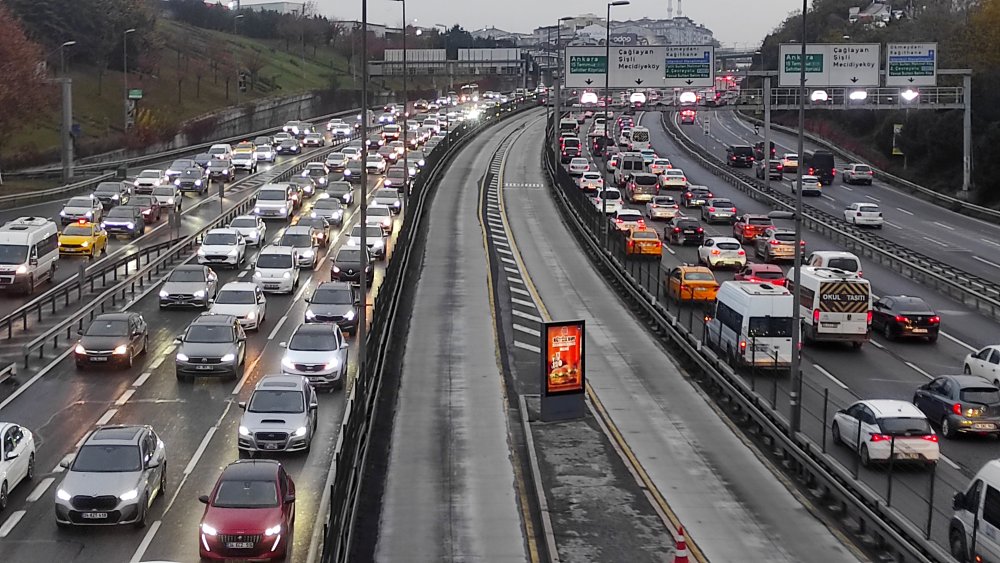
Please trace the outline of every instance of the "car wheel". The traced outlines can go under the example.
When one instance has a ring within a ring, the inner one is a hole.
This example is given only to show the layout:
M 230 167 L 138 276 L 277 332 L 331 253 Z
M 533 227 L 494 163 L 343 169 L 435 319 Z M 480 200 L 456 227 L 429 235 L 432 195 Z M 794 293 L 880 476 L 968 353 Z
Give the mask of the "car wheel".
M 126 352 L 127 362 L 127 368 L 132 368 L 134 363 L 134 355 L 132 349 L 128 346 Z
M 146 355 L 148 352 L 148 335 L 145 335 L 143 341 L 143 346 L 141 352 L 141 354 Z
M 860 451 L 860 459 L 861 465 L 865 467 L 869 467 L 871 463 L 870 455 L 866 444 L 863 444 Z
M 148 519 L 148 500 L 144 494 L 144 496 L 140 504 L 141 514 L 139 518 L 133 525 L 136 529 L 141 529 L 146 527 Z
M 965 563 L 968 559 L 968 550 L 966 544 L 965 534 L 959 528 L 953 528 L 949 534 L 949 542 L 951 555 L 960 563 Z
M 167 465 L 165 461 L 164 461 L 161 466 L 162 469 L 161 474 L 158 494 L 161 498 L 165 496 L 167 491 Z
M 831 434 L 835 445 L 839 445 L 843 443 L 843 440 L 840 432 L 839 425 L 835 422 L 834 422 L 831 429 Z
M 955 432 L 948 418 L 944 417 L 941 421 L 941 432 L 944 437 L 948 439 L 954 438 Z
M 0 511 L 2 511 L 6 508 L 8 501 L 8 485 L 5 480 L 0 486 Z
M 883 328 L 883 332 L 886 339 L 892 341 L 895 337 L 895 336 L 890 324 L 886 323 Z
M 35 454 L 32 452 L 29 456 L 27 472 L 25 476 L 25 480 L 31 481 L 34 477 L 35 471 Z
M 966 375 L 971 375 L 971 369 L 969 365 L 967 363 L 964 367 L 963 372 Z

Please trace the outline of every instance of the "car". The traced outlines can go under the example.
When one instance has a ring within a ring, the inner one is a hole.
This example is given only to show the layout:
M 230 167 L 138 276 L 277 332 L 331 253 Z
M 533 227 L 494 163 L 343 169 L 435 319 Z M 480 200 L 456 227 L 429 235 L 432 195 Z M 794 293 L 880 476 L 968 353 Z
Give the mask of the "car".
M 155 197 L 162 209 L 172 209 L 179 212 L 182 206 L 182 194 L 176 185 L 168 183 L 154 188 L 151 195 Z
M 883 214 L 879 206 L 874 203 L 856 202 L 850 204 L 844 211 L 845 221 L 856 226 L 871 226 L 877 229 L 882 229 L 884 224 L 884 219 Z
M 251 282 L 229 282 L 220 289 L 209 310 L 213 314 L 234 316 L 246 330 L 258 330 L 265 320 L 266 312 L 266 298 L 258 284 Z
M 352 127 L 342 119 L 338 118 L 332 118 L 327 124 L 327 129 L 334 137 L 349 137 L 352 133 Z
M 274 218 L 289 220 L 292 215 L 296 205 L 289 191 L 287 184 L 270 183 L 265 185 L 260 188 L 256 195 L 254 214 L 263 219 Z
M 125 235 L 134 240 L 145 233 L 145 218 L 140 208 L 128 205 L 123 205 L 114 208 L 107 212 L 99 226 L 110 235 Z
M 141 314 L 133 312 L 117 312 L 97 315 L 85 330 L 79 331 L 80 338 L 73 351 L 77 369 L 85 369 L 91 366 L 131 368 L 136 357 L 146 353 L 148 348 L 148 326 Z
M 163 169 L 148 169 L 140 172 L 133 183 L 133 193 L 138 194 L 151 194 L 154 188 L 168 182 Z
M 321 283 L 305 301 L 308 305 L 304 315 L 304 323 L 336 323 L 344 333 L 355 335 L 358 327 L 359 310 L 361 303 L 353 287 L 345 282 L 332 281 Z
M 377 226 L 381 228 L 384 236 L 392 233 L 394 226 L 392 213 L 389 207 L 378 205 L 372 205 L 367 208 L 367 213 L 365 219 L 365 226 Z
M 817 176 L 807 175 L 803 175 L 801 179 L 802 190 L 802 196 L 811 195 L 818 196 L 822 194 L 822 184 Z M 792 193 L 796 193 L 798 189 L 799 180 L 793 180 L 791 184 L 791 189 Z
M 297 327 L 288 340 L 281 363 L 282 374 L 304 376 L 316 388 L 334 389 L 342 387 L 347 376 L 349 346 L 339 326 L 335 323 L 304 323 Z
M 395 140 L 389 142 L 387 146 L 394 151 L 398 158 L 402 158 L 405 151 L 405 147 L 404 143 L 400 140 Z
M 329 171 L 334 172 L 342 172 L 350 159 L 348 157 L 344 152 L 330 152 L 327 156 L 324 162 Z
M 206 505 L 198 530 L 198 542 L 200 557 L 204 560 L 250 559 L 255 560 L 282 560 L 286 558 L 292 537 L 292 530 L 295 517 L 295 483 L 278 461 L 259 459 L 235 461 L 224 468 L 210 494 L 200 496 L 198 500 Z
M 748 168 L 752 167 L 755 159 L 753 148 L 748 145 L 729 145 L 726 150 L 726 161 L 729 166 L 734 167 L 744 167 Z
M 621 231 L 625 232 L 634 229 L 641 228 L 645 228 L 645 222 L 642 214 L 639 210 L 627 208 L 619 208 L 614 215 L 614 222 L 616 227 Z
M 266 224 L 261 217 L 253 215 L 244 215 L 234 218 L 226 228 L 234 230 L 240 233 L 248 245 L 260 247 L 265 239 L 266 233 Z
M 254 158 L 259 162 L 273 163 L 276 156 L 276 152 L 273 144 L 273 140 L 269 137 L 263 137 L 255 140 Z
M 752 242 L 768 228 L 773 227 L 772 220 L 766 215 L 746 213 L 736 218 L 732 226 L 733 237 L 739 240 L 741 244 L 747 244 Z
M 618 209 L 623 208 L 625 204 L 620 191 L 616 188 L 605 188 L 598 191 L 592 200 L 595 206 L 599 211 L 601 210 L 608 215 L 612 215 L 617 213 Z
M 264 292 L 286 293 L 291 294 L 298 287 L 300 270 L 296 247 L 269 245 L 261 250 L 253 264 L 254 272 L 251 277 L 252 281 L 258 285 Z
M 378 174 L 383 174 L 386 170 L 387 164 L 384 158 L 379 154 L 368 154 L 365 162 L 365 166 L 368 171 Z
M 301 153 L 302 148 L 298 139 L 294 138 L 288 138 L 281 141 L 276 148 L 276 153 L 279 155 L 296 155 Z
M 754 252 L 757 257 L 763 259 L 765 263 L 770 263 L 776 260 L 794 260 L 796 238 L 794 230 L 770 226 L 762 234 L 756 237 L 754 244 Z M 799 245 L 804 257 L 805 247 L 805 241 L 799 240 Z
M 919 297 L 900 295 L 890 295 L 879 298 L 872 306 L 871 327 L 873 331 L 881 331 L 888 340 L 894 340 L 911 337 L 925 339 L 929 342 L 935 342 L 939 335 L 941 320 L 939 315 Z
M 834 444 L 842 444 L 854 450 L 859 457 L 862 465 L 867 467 L 876 462 L 887 462 L 891 452 L 894 462 L 911 462 L 933 467 L 940 457 L 938 438 L 923 412 L 911 403 L 902 400 L 870 399 L 858 401 L 834 414 L 831 431 Z
M 709 198 L 701 207 L 701 219 L 708 223 L 721 222 L 732 222 L 737 215 L 737 209 L 730 199 L 722 198 Z
M 590 170 L 590 166 L 589 162 L 586 158 L 578 157 L 570 159 L 567 169 L 571 176 L 578 176 Z
M 649 172 L 653 174 L 658 176 L 662 175 L 666 171 L 672 168 L 672 165 L 669 159 L 663 158 L 656 158 L 649 166 Z
M 99 224 L 104 214 L 104 208 L 100 200 L 92 195 L 86 196 L 78 196 L 70 198 L 63 206 L 60 212 L 60 223 L 65 226 L 82 220 Z
M 104 210 L 108 210 L 115 206 L 127 204 L 130 195 L 130 191 L 129 187 L 126 183 L 118 181 L 100 182 L 93 193 L 93 197 L 99 200 L 103 206 Z
M 302 145 L 305 147 L 320 147 L 325 146 L 326 142 L 322 134 L 314 132 L 305 134 L 302 140 Z
M 395 123 L 396 117 L 394 113 L 390 112 L 383 112 L 378 118 L 378 124 L 391 124 Z
M 360 284 L 362 265 L 363 260 L 365 275 L 369 289 L 374 280 L 373 256 L 370 250 L 362 251 L 357 244 L 353 246 L 341 247 L 331 265 L 331 281 L 345 281 Z
M 684 302 L 692 302 L 711 303 L 715 301 L 720 285 L 710 269 L 702 266 L 681 265 L 671 268 L 664 278 L 663 282 L 666 295 L 669 300 Z
M 99 224 L 81 219 L 64 227 L 58 238 L 59 255 L 84 255 L 92 258 L 107 252 L 108 234 Z
M 4 510 L 8 503 L 10 492 L 22 483 L 26 483 L 34 479 L 35 473 L 35 464 L 36 446 L 33 434 L 26 428 L 15 423 L 7 422 L 0 422 L 0 511 Z
M 1000 433 L 1000 389 L 989 381 L 979 376 L 965 375 L 943 375 L 921 386 L 915 392 L 911 402 L 932 422 L 939 425 L 943 437 L 950 439 L 955 438 L 960 434 L 970 434 L 996 436 Z
M 348 159 L 349 160 L 359 160 L 361 156 L 362 150 L 360 146 L 353 146 L 349 145 L 341 149 L 341 150 Z
M 165 171 L 166 178 L 169 182 L 173 182 L 182 171 L 197 166 L 193 159 L 186 159 L 178 159 L 173 161 Z
M 247 243 L 240 231 L 234 228 L 219 228 L 209 230 L 203 237 L 201 246 L 197 252 L 197 264 L 207 264 L 227 266 L 233 269 L 238 269 L 245 260 Z
M 398 214 L 402 208 L 402 200 L 397 190 L 393 189 L 387 189 L 383 188 L 375 191 L 370 209 L 373 207 L 382 206 L 387 207 L 393 215 Z
M 641 203 L 649 201 L 660 192 L 657 177 L 651 173 L 635 172 L 627 175 L 625 179 L 624 188 L 631 203 Z
M 146 224 L 150 224 L 160 220 L 162 212 L 159 202 L 153 195 L 134 195 L 129 202 L 129 206 L 134 206 L 139 208 Z
M 165 281 L 159 292 L 159 308 L 163 309 L 171 307 L 196 307 L 207 309 L 216 296 L 218 288 L 218 276 L 212 269 L 204 265 L 182 264 L 173 269 Z
M 372 133 L 365 141 L 365 145 L 370 153 L 378 150 L 385 142 L 385 141 L 380 134 L 376 134 Z
M 354 203 L 354 189 L 350 182 L 342 181 L 333 181 L 327 186 L 326 191 L 320 194 L 320 198 L 330 198 L 339 199 L 347 208 Z
M 689 109 L 684 109 L 680 111 L 680 124 L 695 124 L 697 115 L 695 110 Z
M 734 277 L 734 281 L 746 281 L 758 283 L 766 283 L 775 286 L 785 286 L 787 281 L 784 273 L 780 266 L 774 264 L 762 263 L 747 263 L 744 268 L 738 271 Z
M 682 196 L 682 203 L 685 208 L 700 207 L 704 205 L 708 200 L 714 198 L 714 194 L 710 191 L 708 187 L 699 185 L 689 185 L 686 191 Z
M 841 175 L 842 183 L 849 184 L 856 184 L 873 185 L 874 170 L 869 165 L 856 163 L 847 164 Z
M 194 164 L 204 170 L 213 159 L 214 158 L 211 154 L 205 153 L 201 153 L 196 155 L 193 159 Z
M 649 229 L 641 225 L 636 228 L 628 229 L 625 234 L 625 256 L 654 257 L 658 259 L 662 256 L 662 244 L 655 230 Z
M 643 149 L 638 151 L 641 156 L 644 163 L 647 167 L 651 165 L 655 160 L 658 156 L 653 149 Z
M 221 143 L 219 144 L 214 144 L 209 148 L 208 152 L 213 158 L 223 160 L 232 160 L 233 150 L 232 145 L 225 143 Z
M 783 177 L 783 165 L 781 161 L 771 159 L 767 164 L 769 172 L 766 176 L 772 180 L 781 180 Z M 759 179 L 765 179 L 765 160 L 760 160 L 755 163 L 755 176 Z
M 651 220 L 668 220 L 680 214 L 679 206 L 676 199 L 672 196 L 668 195 L 655 195 L 650 201 L 645 204 L 645 216 Z
M 665 189 L 687 190 L 688 182 L 684 170 L 672 168 L 666 170 L 658 177 L 660 186 Z
M 714 237 L 706 239 L 698 249 L 698 258 L 699 264 L 703 264 L 711 268 L 730 266 L 741 268 L 745 266 L 747 261 L 745 251 L 740 244 L 735 238 L 725 237 Z
M 674 245 L 693 245 L 700 246 L 704 240 L 704 230 L 697 219 L 678 214 L 674 218 L 670 219 L 667 225 L 664 229 L 663 239 Z
M 406 172 L 402 166 L 392 166 L 387 170 L 383 185 L 387 187 L 391 187 L 393 192 L 400 193 L 406 191 L 406 187 L 408 183 L 408 178 Z
M 246 402 L 239 402 L 239 407 L 244 411 L 238 427 L 238 450 L 240 457 L 252 457 L 257 453 L 310 451 L 317 424 L 318 398 L 306 377 L 294 375 L 266 375 L 259 381 Z
M 326 219 L 332 225 L 338 226 L 343 226 L 344 208 L 343 204 L 339 198 L 323 198 L 316 201 L 313 205 L 310 212 L 310 217 Z
M 55 521 L 60 528 L 82 525 L 131 525 L 137 528 L 145 527 L 149 519 L 150 506 L 154 500 L 165 495 L 167 488 L 167 453 L 165 445 L 153 428 L 147 425 L 102 425 L 87 434 L 72 459 L 59 462 L 64 474 L 55 494 Z
M 620 153 L 613 153 L 607 161 L 606 164 L 607 171 L 610 173 L 616 170 L 620 160 Z
M 782 172 L 792 174 L 797 173 L 799 158 L 798 154 L 794 153 L 785 153 L 779 161 L 782 166 Z
M 231 161 L 234 169 L 241 169 L 253 174 L 257 172 L 258 162 L 256 150 L 252 143 L 247 143 L 244 147 L 243 143 L 234 149 Z
M 202 196 L 207 193 L 208 187 L 208 178 L 204 169 L 200 167 L 196 166 L 181 170 L 174 178 L 174 183 L 181 193 L 195 192 Z
M 347 165 L 343 173 L 343 178 L 348 181 L 356 183 L 361 182 L 362 173 L 365 169 L 361 162 L 358 160 L 351 160 Z
M 308 176 L 293 176 L 288 179 L 287 183 L 292 185 L 302 192 L 303 197 L 311 197 L 318 191 L 316 180 Z
M 324 189 L 329 180 L 328 177 L 330 170 L 324 162 L 309 162 L 300 174 L 303 177 L 309 177 L 314 181 L 318 189 Z
M 991 345 L 980 349 L 967 355 L 964 360 L 964 373 L 983 377 L 1000 387 L 1000 345 Z
M 310 216 L 298 216 L 292 225 L 309 227 L 320 247 L 327 248 L 331 242 L 332 220 L 321 216 L 314 217 Z
M 275 134 L 272 138 L 272 144 L 276 149 L 277 155 L 277 148 L 284 142 L 288 140 L 294 140 L 295 138 L 292 134 L 286 131 L 282 131 Z
M 209 162 L 205 170 L 209 180 L 219 181 L 225 183 L 235 179 L 235 169 L 231 160 L 227 159 L 220 159 L 216 158 Z
M 415 165 L 418 170 L 424 167 L 426 163 L 426 157 L 424 151 L 418 150 L 409 150 L 407 157 L 408 161 L 411 166 Z
M 578 186 L 580 190 L 590 193 L 596 192 L 604 187 L 604 180 L 601 173 L 597 172 L 585 172 L 580 177 L 578 181 Z
M 314 269 L 319 259 L 319 242 L 314 234 L 312 227 L 304 225 L 294 225 L 288 227 L 275 242 L 276 246 L 293 247 L 296 251 L 297 264 L 302 267 Z

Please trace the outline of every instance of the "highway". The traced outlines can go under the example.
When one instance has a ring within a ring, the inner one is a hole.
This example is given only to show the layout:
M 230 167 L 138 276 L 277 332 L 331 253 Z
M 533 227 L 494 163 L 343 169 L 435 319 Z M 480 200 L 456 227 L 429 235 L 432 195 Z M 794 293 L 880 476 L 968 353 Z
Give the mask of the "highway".
M 835 158 L 838 173 L 834 184 L 825 187 L 822 197 L 806 197 L 804 204 L 843 218 L 843 211 L 849 204 L 857 202 L 877 203 L 881 208 L 887 224 L 878 235 L 960 269 L 987 279 L 996 279 L 1000 274 L 1000 225 L 973 218 L 934 204 L 876 180 L 872 186 L 842 184 L 840 173 L 848 162 Z M 758 135 L 754 134 L 753 126 L 739 119 L 734 110 L 699 108 L 697 124 L 681 126 L 682 131 L 692 140 L 708 149 L 720 159 L 724 159 L 726 146 L 734 144 L 752 145 L 763 140 L 763 127 Z M 778 158 L 785 152 L 797 153 L 797 138 L 787 133 L 772 130 L 771 134 Z M 779 190 L 790 195 L 793 174 L 786 174 Z M 822 148 L 806 139 L 805 150 L 814 150 Z M 703 134 L 703 120 L 710 120 L 709 135 Z M 659 128 L 658 124 L 647 122 L 646 126 Z M 677 113 L 667 118 L 679 120 Z M 956 185 L 961 184 L 961 178 L 955 178 Z M 746 172 L 753 175 L 752 169 Z

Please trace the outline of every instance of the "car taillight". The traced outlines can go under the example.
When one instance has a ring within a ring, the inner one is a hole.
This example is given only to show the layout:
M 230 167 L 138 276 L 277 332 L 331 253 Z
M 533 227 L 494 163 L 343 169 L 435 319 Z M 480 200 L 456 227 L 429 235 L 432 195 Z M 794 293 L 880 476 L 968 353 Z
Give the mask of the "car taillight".
M 895 321 L 899 323 L 904 323 L 908 324 L 910 321 L 906 316 L 900 315 L 895 316 Z
M 952 412 L 957 415 L 961 415 L 962 413 L 962 405 L 959 403 L 954 403 L 952 406 Z
M 714 207 L 709 207 L 708 210 L 710 212 L 715 212 L 716 210 L 716 208 Z
M 741 249 L 738 251 L 738 255 L 742 256 L 745 255 L 745 250 Z
M 779 245 L 780 243 L 779 241 L 772 239 L 768 241 L 770 245 Z
M 892 440 L 891 436 L 886 434 L 873 434 L 869 437 L 871 442 L 890 441 Z
M 687 181 L 686 178 L 687 177 L 682 177 L 681 180 L 685 182 Z
M 697 230 L 698 233 L 703 233 L 703 229 L 702 227 L 698 227 Z
M 831 176 L 835 176 L 837 171 L 836 170 L 835 168 L 831 170 Z
M 815 168 L 810 167 L 808 170 L 808 175 L 813 175 L 815 170 L 813 169 Z
M 685 195 L 686 198 L 691 198 L 693 194 L 690 192 L 686 192 Z
M 721 251 L 717 249 L 712 249 L 711 254 L 713 255 L 717 255 L 721 254 Z
M 871 176 L 873 175 L 873 171 L 868 171 L 867 174 Z
M 934 324 L 939 324 L 940 322 L 940 317 L 938 316 L 933 316 L 929 319 L 929 323 Z
M 747 343 L 745 340 L 741 340 L 740 342 L 740 346 L 741 352 L 745 352 L 745 351 L 747 347 Z
M 862 212 L 858 211 L 860 212 L 857 212 L 856 215 L 857 217 L 861 217 L 862 216 Z
M 711 198 L 715 196 L 710 192 L 704 197 Z
M 614 221 L 618 224 L 622 224 L 623 222 L 623 220 L 619 218 Z
M 929 434 L 927 435 L 923 435 L 922 438 L 924 440 L 936 443 L 938 442 L 938 436 L 935 434 Z
M 819 309 L 814 309 L 813 314 L 813 320 L 814 324 L 819 322 L 820 320 L 820 313 Z
M 868 311 L 866 320 L 868 325 L 871 325 L 872 321 L 872 317 L 873 315 L 872 311 Z

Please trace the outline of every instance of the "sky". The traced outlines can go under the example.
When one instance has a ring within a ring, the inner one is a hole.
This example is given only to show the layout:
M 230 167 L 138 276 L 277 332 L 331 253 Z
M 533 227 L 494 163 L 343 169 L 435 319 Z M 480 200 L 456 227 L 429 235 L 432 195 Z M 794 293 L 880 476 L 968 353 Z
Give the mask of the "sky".
M 554 24 L 559 17 L 593 13 L 600 15 L 606 13 L 607 0 L 408 0 L 406 4 L 408 19 L 423 27 L 438 24 L 450 26 L 457 23 L 469 31 L 491 26 L 507 31 L 529 33 L 536 27 Z M 712 30 L 716 39 L 725 44 L 757 44 L 786 18 L 788 13 L 801 8 L 801 0 L 759 0 L 752 2 L 745 0 L 683 0 L 684 15 Z M 631 0 L 631 5 L 612 8 L 612 19 L 666 18 L 668 0 Z M 360 20 L 361 0 L 312 0 L 323 14 L 340 19 Z M 400 3 L 390 0 L 368 0 L 368 21 L 398 26 L 401 21 Z

